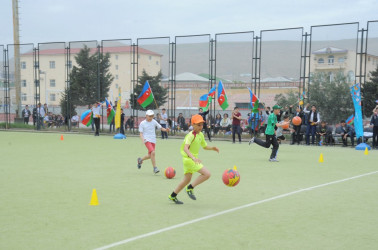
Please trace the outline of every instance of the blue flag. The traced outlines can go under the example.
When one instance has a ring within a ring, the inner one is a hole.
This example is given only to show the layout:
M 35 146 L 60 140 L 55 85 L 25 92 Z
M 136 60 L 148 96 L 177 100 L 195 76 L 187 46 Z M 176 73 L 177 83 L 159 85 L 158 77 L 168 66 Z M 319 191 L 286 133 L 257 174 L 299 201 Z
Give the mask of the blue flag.
M 355 111 L 354 125 L 357 139 L 361 137 L 363 137 L 363 124 L 361 106 L 361 96 L 359 83 L 357 83 L 350 88 L 350 89 L 354 105 Z

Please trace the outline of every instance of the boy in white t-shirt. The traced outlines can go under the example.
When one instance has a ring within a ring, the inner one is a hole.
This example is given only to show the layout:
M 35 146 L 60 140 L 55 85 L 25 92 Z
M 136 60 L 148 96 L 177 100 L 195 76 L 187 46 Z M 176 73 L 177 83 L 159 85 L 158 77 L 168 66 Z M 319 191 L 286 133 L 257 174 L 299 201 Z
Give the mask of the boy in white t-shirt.
M 169 132 L 169 128 L 163 128 L 157 121 L 153 119 L 154 117 L 154 112 L 151 110 L 147 110 L 146 115 L 146 119 L 140 123 L 139 127 L 140 137 L 142 141 L 148 150 L 148 154 L 142 158 L 138 157 L 137 162 L 138 169 L 140 169 L 143 162 L 145 160 L 151 159 L 154 174 L 159 173 L 159 169 L 156 167 L 155 152 L 156 136 L 155 129 L 157 128 L 165 132 Z

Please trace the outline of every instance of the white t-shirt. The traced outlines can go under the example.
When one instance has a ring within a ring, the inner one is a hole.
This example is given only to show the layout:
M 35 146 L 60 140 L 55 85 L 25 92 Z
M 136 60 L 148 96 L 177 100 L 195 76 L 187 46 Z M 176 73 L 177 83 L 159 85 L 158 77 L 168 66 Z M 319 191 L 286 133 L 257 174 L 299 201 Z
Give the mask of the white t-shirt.
M 162 125 L 167 124 L 167 121 L 166 121 L 168 118 L 167 113 L 163 113 L 165 114 L 161 114 L 161 117 L 160 124 L 164 124 Z
M 97 108 L 96 106 L 92 107 L 93 115 L 94 118 L 98 118 L 100 117 L 101 105 L 97 105 Z
M 146 120 L 142 121 L 139 126 L 139 132 L 142 133 L 145 140 L 152 143 L 156 143 L 156 135 L 155 130 L 156 128 L 160 129 L 162 128 L 161 126 L 156 120 L 152 119 L 151 123 Z
M 278 137 L 283 135 L 283 127 L 281 126 L 282 127 L 277 127 L 276 134 L 277 138 Z M 284 122 L 285 121 L 281 121 L 278 123 L 282 125 Z

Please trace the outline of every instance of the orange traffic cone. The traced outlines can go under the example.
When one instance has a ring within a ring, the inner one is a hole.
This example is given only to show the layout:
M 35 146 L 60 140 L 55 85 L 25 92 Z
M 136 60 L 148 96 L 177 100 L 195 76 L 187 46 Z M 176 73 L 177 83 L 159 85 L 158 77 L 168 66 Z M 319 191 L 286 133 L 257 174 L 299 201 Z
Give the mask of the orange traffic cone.
M 60 140 L 63 141 L 64 140 L 63 135 L 61 135 Z

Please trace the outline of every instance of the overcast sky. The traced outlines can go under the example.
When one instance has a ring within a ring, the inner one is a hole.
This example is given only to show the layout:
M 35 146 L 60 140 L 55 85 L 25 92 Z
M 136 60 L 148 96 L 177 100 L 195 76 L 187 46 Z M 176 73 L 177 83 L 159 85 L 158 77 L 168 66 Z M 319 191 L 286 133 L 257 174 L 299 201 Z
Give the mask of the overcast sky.
M 360 28 L 366 28 L 368 21 L 378 20 L 377 5 L 377 0 L 267 0 L 263 1 L 243 0 L 170 0 L 72 0 L 21 0 L 20 5 L 20 26 L 21 43 L 56 42 L 111 39 L 132 39 L 150 37 L 191 35 L 200 34 L 209 34 L 213 37 L 217 33 L 227 32 L 250 31 L 298 27 L 304 27 L 304 32 L 310 32 L 311 25 L 319 25 L 349 22 L 360 22 Z M 0 9 L 0 44 L 13 44 L 12 0 L 1 0 Z

